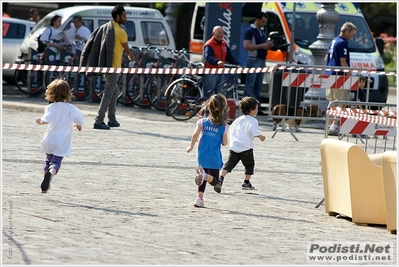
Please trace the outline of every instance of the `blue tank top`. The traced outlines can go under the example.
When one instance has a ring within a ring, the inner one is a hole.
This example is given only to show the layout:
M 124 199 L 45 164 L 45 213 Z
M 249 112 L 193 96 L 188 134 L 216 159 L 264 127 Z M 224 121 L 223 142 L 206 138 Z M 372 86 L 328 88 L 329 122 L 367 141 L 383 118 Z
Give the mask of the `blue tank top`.
M 204 118 L 202 122 L 203 130 L 202 135 L 199 141 L 198 148 L 198 165 L 204 168 L 215 169 L 220 169 L 223 165 L 221 147 L 223 139 L 223 135 L 225 131 L 225 125 L 216 125 L 212 124 L 208 118 Z

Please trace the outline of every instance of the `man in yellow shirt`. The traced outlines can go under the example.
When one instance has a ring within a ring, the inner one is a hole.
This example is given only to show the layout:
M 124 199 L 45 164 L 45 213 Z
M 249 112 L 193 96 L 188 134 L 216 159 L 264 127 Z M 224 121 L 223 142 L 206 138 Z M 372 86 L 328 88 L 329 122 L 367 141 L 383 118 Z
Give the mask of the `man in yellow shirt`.
M 125 26 L 127 19 L 124 7 L 120 5 L 116 5 L 112 11 L 113 21 L 102 26 L 104 26 L 103 34 L 112 36 L 106 36 L 106 40 L 109 40 L 111 47 L 113 39 L 113 50 L 112 67 L 117 68 L 122 67 L 122 57 L 124 52 L 128 55 L 130 60 L 134 62 L 135 58 L 128 46 L 128 37 L 126 31 L 120 27 L 121 24 Z M 120 125 L 115 116 L 116 110 L 117 98 L 119 91 L 117 84 L 119 73 L 107 73 L 105 76 L 106 80 L 103 94 L 98 111 L 98 114 L 95 120 L 94 129 L 99 129 L 108 130 L 112 127 L 119 127 Z M 104 123 L 105 114 L 108 109 L 108 124 Z M 104 49 L 105 53 L 109 49 Z M 107 48 L 111 48 L 107 44 Z M 107 59 L 108 55 L 106 55 Z

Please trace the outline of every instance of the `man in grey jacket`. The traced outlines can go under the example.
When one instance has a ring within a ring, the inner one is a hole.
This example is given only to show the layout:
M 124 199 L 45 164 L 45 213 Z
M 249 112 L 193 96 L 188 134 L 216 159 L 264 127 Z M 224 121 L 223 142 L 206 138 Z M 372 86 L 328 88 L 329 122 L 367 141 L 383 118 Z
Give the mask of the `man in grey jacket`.
M 134 62 L 135 58 L 128 46 L 128 37 L 126 31 L 121 28 L 120 25 L 125 25 L 127 20 L 125 9 L 120 5 L 116 5 L 112 11 L 113 20 L 103 25 L 94 31 L 86 43 L 81 55 L 80 66 L 93 67 L 107 67 L 120 68 L 122 65 L 122 57 L 124 52 L 128 55 L 130 60 Z M 107 73 L 105 76 L 106 80 L 103 94 L 98 111 L 97 117 L 95 118 L 94 129 L 99 129 L 108 130 L 112 127 L 119 127 L 120 125 L 115 116 L 116 110 L 117 98 L 119 91 L 117 84 L 119 73 Z M 108 109 L 108 124 L 104 123 L 105 114 Z

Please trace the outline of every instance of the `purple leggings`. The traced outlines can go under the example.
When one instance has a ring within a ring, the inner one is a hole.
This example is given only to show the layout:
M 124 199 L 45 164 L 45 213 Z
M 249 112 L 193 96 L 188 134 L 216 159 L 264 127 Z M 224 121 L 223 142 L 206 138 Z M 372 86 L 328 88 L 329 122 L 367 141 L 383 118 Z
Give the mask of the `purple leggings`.
M 51 167 L 51 169 L 55 169 L 57 174 L 60 168 L 63 157 L 56 156 L 52 154 L 47 154 L 46 152 L 46 159 L 43 168 L 43 170 L 47 172 Z

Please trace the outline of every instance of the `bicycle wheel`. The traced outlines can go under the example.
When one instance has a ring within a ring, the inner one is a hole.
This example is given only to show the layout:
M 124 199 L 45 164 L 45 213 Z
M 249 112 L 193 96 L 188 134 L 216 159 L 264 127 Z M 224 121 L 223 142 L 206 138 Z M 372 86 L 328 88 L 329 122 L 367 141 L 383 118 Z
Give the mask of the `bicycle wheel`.
M 147 97 L 145 93 L 145 88 L 144 86 L 146 81 L 149 77 L 146 75 L 142 75 L 134 74 L 129 76 L 128 81 L 126 88 L 126 93 L 132 103 L 140 107 L 151 107 L 151 103 L 149 102 Z
M 36 71 L 20 70 L 16 69 L 14 73 L 14 80 L 18 90 L 25 94 L 32 95 L 36 95 L 40 94 L 43 90 L 44 89 L 42 79 L 43 81 L 43 72 L 41 71 Z
M 98 76 L 94 76 L 91 81 L 91 89 L 93 94 L 93 98 L 98 100 L 96 101 L 101 101 L 103 93 L 104 92 L 106 79 L 104 74 Z M 117 83 L 117 86 L 119 90 L 118 96 L 117 98 L 119 103 L 123 103 L 121 98 L 123 93 L 123 89 L 126 83 L 125 82 L 126 76 L 122 75 L 119 75 Z
M 121 74 L 118 79 L 117 85 L 119 90 L 118 96 L 117 98 L 117 102 L 124 105 L 132 105 L 132 103 L 129 98 L 126 94 L 126 90 L 128 79 L 128 75 L 126 74 Z
M 73 90 L 74 94 L 76 100 L 89 100 L 90 93 L 91 87 L 91 77 L 87 76 L 83 73 L 73 73 L 72 71 L 71 75 L 73 78 L 73 85 L 71 82 L 71 86 L 73 86 Z M 71 90 L 72 92 L 72 87 Z
M 191 118 L 197 114 L 201 107 L 201 93 L 200 89 L 194 81 L 186 79 L 176 79 L 168 88 L 168 95 L 166 107 L 167 113 L 175 119 L 181 121 L 187 120 Z
M 238 117 L 242 115 L 243 115 L 239 107 L 240 105 L 241 100 L 246 96 L 248 96 L 255 97 L 252 91 L 243 85 L 240 84 L 235 86 L 232 89 L 227 91 L 226 96 L 227 99 L 229 103 L 230 110 L 235 109 L 235 115 L 234 112 L 230 112 L 230 119 L 233 120 Z
M 169 74 L 157 74 L 153 76 L 152 76 L 148 82 L 146 89 L 146 91 L 147 97 L 151 105 L 158 110 L 162 110 L 160 111 L 166 110 L 166 99 L 165 92 L 167 88 L 175 78 L 176 76 L 177 75 Z
M 61 79 L 66 81 L 70 86 L 70 90 L 73 95 L 75 90 L 74 86 L 74 82 L 75 76 L 72 76 L 70 72 L 54 71 L 47 71 L 45 72 L 44 83 L 44 88 L 48 88 L 47 87 L 53 80 L 57 79 Z

